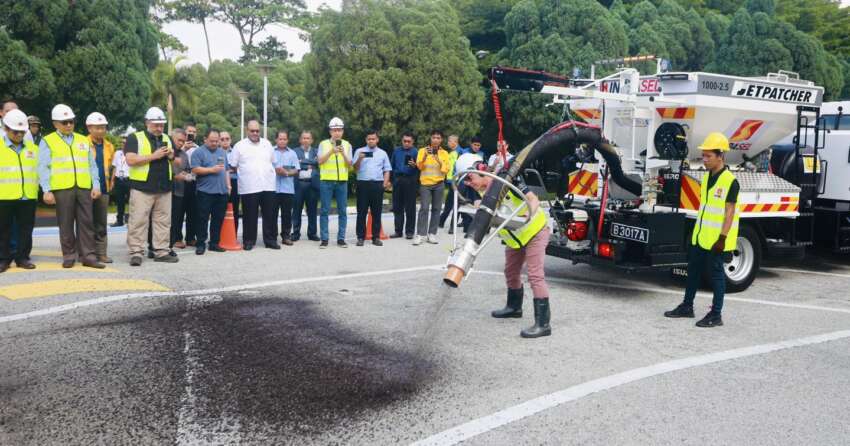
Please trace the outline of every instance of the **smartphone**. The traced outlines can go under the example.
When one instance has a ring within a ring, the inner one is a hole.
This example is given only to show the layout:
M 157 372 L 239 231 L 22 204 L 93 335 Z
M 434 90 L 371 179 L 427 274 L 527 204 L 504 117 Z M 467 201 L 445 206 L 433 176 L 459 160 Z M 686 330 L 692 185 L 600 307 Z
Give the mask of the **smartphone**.
M 412 161 L 412 157 L 409 155 L 405 155 L 404 161 L 406 166 L 408 164 Z
M 365 155 L 363 155 L 367 158 L 372 158 L 374 154 L 374 152 L 365 152 Z
M 187 141 L 194 142 L 195 140 L 195 135 L 193 134 L 187 134 Z

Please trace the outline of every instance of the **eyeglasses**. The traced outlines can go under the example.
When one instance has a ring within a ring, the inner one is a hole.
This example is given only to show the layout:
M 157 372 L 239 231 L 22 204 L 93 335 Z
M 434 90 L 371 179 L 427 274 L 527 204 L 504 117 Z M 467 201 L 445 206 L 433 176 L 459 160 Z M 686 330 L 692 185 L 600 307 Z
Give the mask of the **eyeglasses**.
M 66 120 L 64 121 L 59 121 L 59 124 L 62 125 L 66 126 L 69 125 L 73 125 L 75 121 L 73 120 Z

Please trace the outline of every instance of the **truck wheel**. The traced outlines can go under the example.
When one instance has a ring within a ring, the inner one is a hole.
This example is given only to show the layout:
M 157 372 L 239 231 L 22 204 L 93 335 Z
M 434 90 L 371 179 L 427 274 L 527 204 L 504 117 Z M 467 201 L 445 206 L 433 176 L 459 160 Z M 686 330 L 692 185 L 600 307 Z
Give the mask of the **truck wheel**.
M 724 270 L 727 281 L 727 291 L 732 293 L 744 291 L 752 284 L 759 270 L 762 257 L 762 245 L 758 233 L 750 225 L 741 225 L 739 231 L 736 248 L 733 252 L 731 261 L 724 264 Z

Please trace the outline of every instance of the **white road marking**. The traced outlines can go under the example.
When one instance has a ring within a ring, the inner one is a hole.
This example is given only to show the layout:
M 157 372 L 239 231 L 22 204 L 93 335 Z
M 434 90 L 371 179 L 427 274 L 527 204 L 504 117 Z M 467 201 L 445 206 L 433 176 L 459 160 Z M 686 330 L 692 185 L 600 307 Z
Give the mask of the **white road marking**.
M 664 288 L 650 287 L 634 284 L 618 284 L 607 282 L 600 282 L 588 281 L 577 279 L 553 278 L 545 278 L 548 282 L 609 288 L 654 293 L 660 293 L 681 296 L 684 294 L 684 290 L 676 290 Z M 727 295 L 724 300 L 728 301 L 743 302 L 748 303 L 800 309 L 832 312 L 850 314 L 850 309 L 826 307 L 803 304 L 777 302 L 767 300 L 733 297 Z M 475 270 L 478 274 L 503 276 L 503 272 Z M 697 297 L 711 298 L 712 294 L 704 292 L 698 292 Z
M 788 268 L 770 267 L 762 267 L 761 269 L 765 271 L 772 272 L 784 272 L 801 274 L 808 275 L 818 275 L 831 277 L 850 278 L 850 274 L 833 273 L 827 272 L 805 270 Z
M 550 394 L 544 395 L 486 416 L 468 422 L 413 443 L 414 446 L 443 446 L 454 445 L 511 423 L 564 404 L 575 401 L 592 394 L 611 389 L 640 380 L 678 371 L 716 363 L 784 350 L 850 338 L 850 330 L 843 330 L 814 336 L 758 345 L 679 359 L 630 370 L 617 374 L 582 383 Z
M 443 265 L 426 266 L 357 273 L 311 277 L 262 282 L 207 289 L 163 292 L 134 293 L 109 296 L 75 302 L 70 304 L 61 305 L 29 312 L 9 315 L 0 317 L 0 324 L 67 312 L 86 307 L 122 301 L 145 298 L 174 297 L 234 292 L 246 290 L 322 281 L 361 278 L 430 270 L 440 270 Z
M 184 374 L 185 385 L 178 413 L 176 442 L 177 446 L 188 445 L 218 445 L 241 444 L 242 439 L 240 432 L 242 424 L 239 418 L 226 413 L 221 414 L 214 418 L 204 417 L 200 409 L 203 405 L 203 397 L 196 392 L 196 375 L 202 366 L 196 339 L 203 338 L 205 333 L 192 333 L 187 326 L 184 334 L 185 376 Z M 187 304 L 187 312 L 182 316 L 187 319 L 192 317 L 192 313 L 206 307 L 220 303 L 223 299 L 221 295 L 199 295 L 189 297 Z

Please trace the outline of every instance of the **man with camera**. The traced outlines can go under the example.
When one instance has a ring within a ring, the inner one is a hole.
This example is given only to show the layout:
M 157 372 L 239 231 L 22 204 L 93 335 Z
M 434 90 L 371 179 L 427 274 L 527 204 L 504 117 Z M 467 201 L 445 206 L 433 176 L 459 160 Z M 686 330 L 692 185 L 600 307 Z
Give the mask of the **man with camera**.
M 430 145 L 419 150 L 417 158 L 417 167 L 420 172 L 420 208 L 418 216 L 418 225 L 417 234 L 413 241 L 413 245 L 420 245 L 423 239 L 432 244 L 438 244 L 436 236 L 438 229 L 440 213 L 443 202 L 444 185 L 449 168 L 451 164 L 448 153 L 441 146 L 444 137 L 440 130 L 431 130 Z
M 347 218 L 346 212 L 347 204 L 347 190 L 348 174 L 352 164 L 352 147 L 348 141 L 342 139 L 344 131 L 344 123 L 340 118 L 334 117 L 329 124 L 330 138 L 323 141 L 319 144 L 318 156 L 317 160 L 320 172 L 320 192 L 321 202 L 320 225 L 320 235 L 321 239 L 320 248 L 328 248 L 329 232 L 329 215 L 332 198 L 336 203 L 338 218 L 337 246 L 347 248 L 345 237 Z
M 402 146 L 394 149 L 392 153 L 392 173 L 391 171 L 393 189 L 392 202 L 392 210 L 394 214 L 394 223 L 395 231 L 389 238 L 399 238 L 404 236 L 408 239 L 413 239 L 416 222 L 416 199 L 419 188 L 419 171 L 416 165 L 418 150 L 414 145 L 414 136 L 409 132 L 402 134 Z
M 356 226 L 357 246 L 364 246 L 367 218 L 370 211 L 372 215 L 372 223 L 371 232 L 373 245 L 380 246 L 384 245 L 380 239 L 381 225 L 381 216 L 383 201 L 383 192 L 390 187 L 390 173 L 392 169 L 386 152 L 377 146 L 379 139 L 378 131 L 373 130 L 367 130 L 366 135 L 367 146 L 357 149 L 354 155 L 354 167 L 357 171 L 357 221 Z

